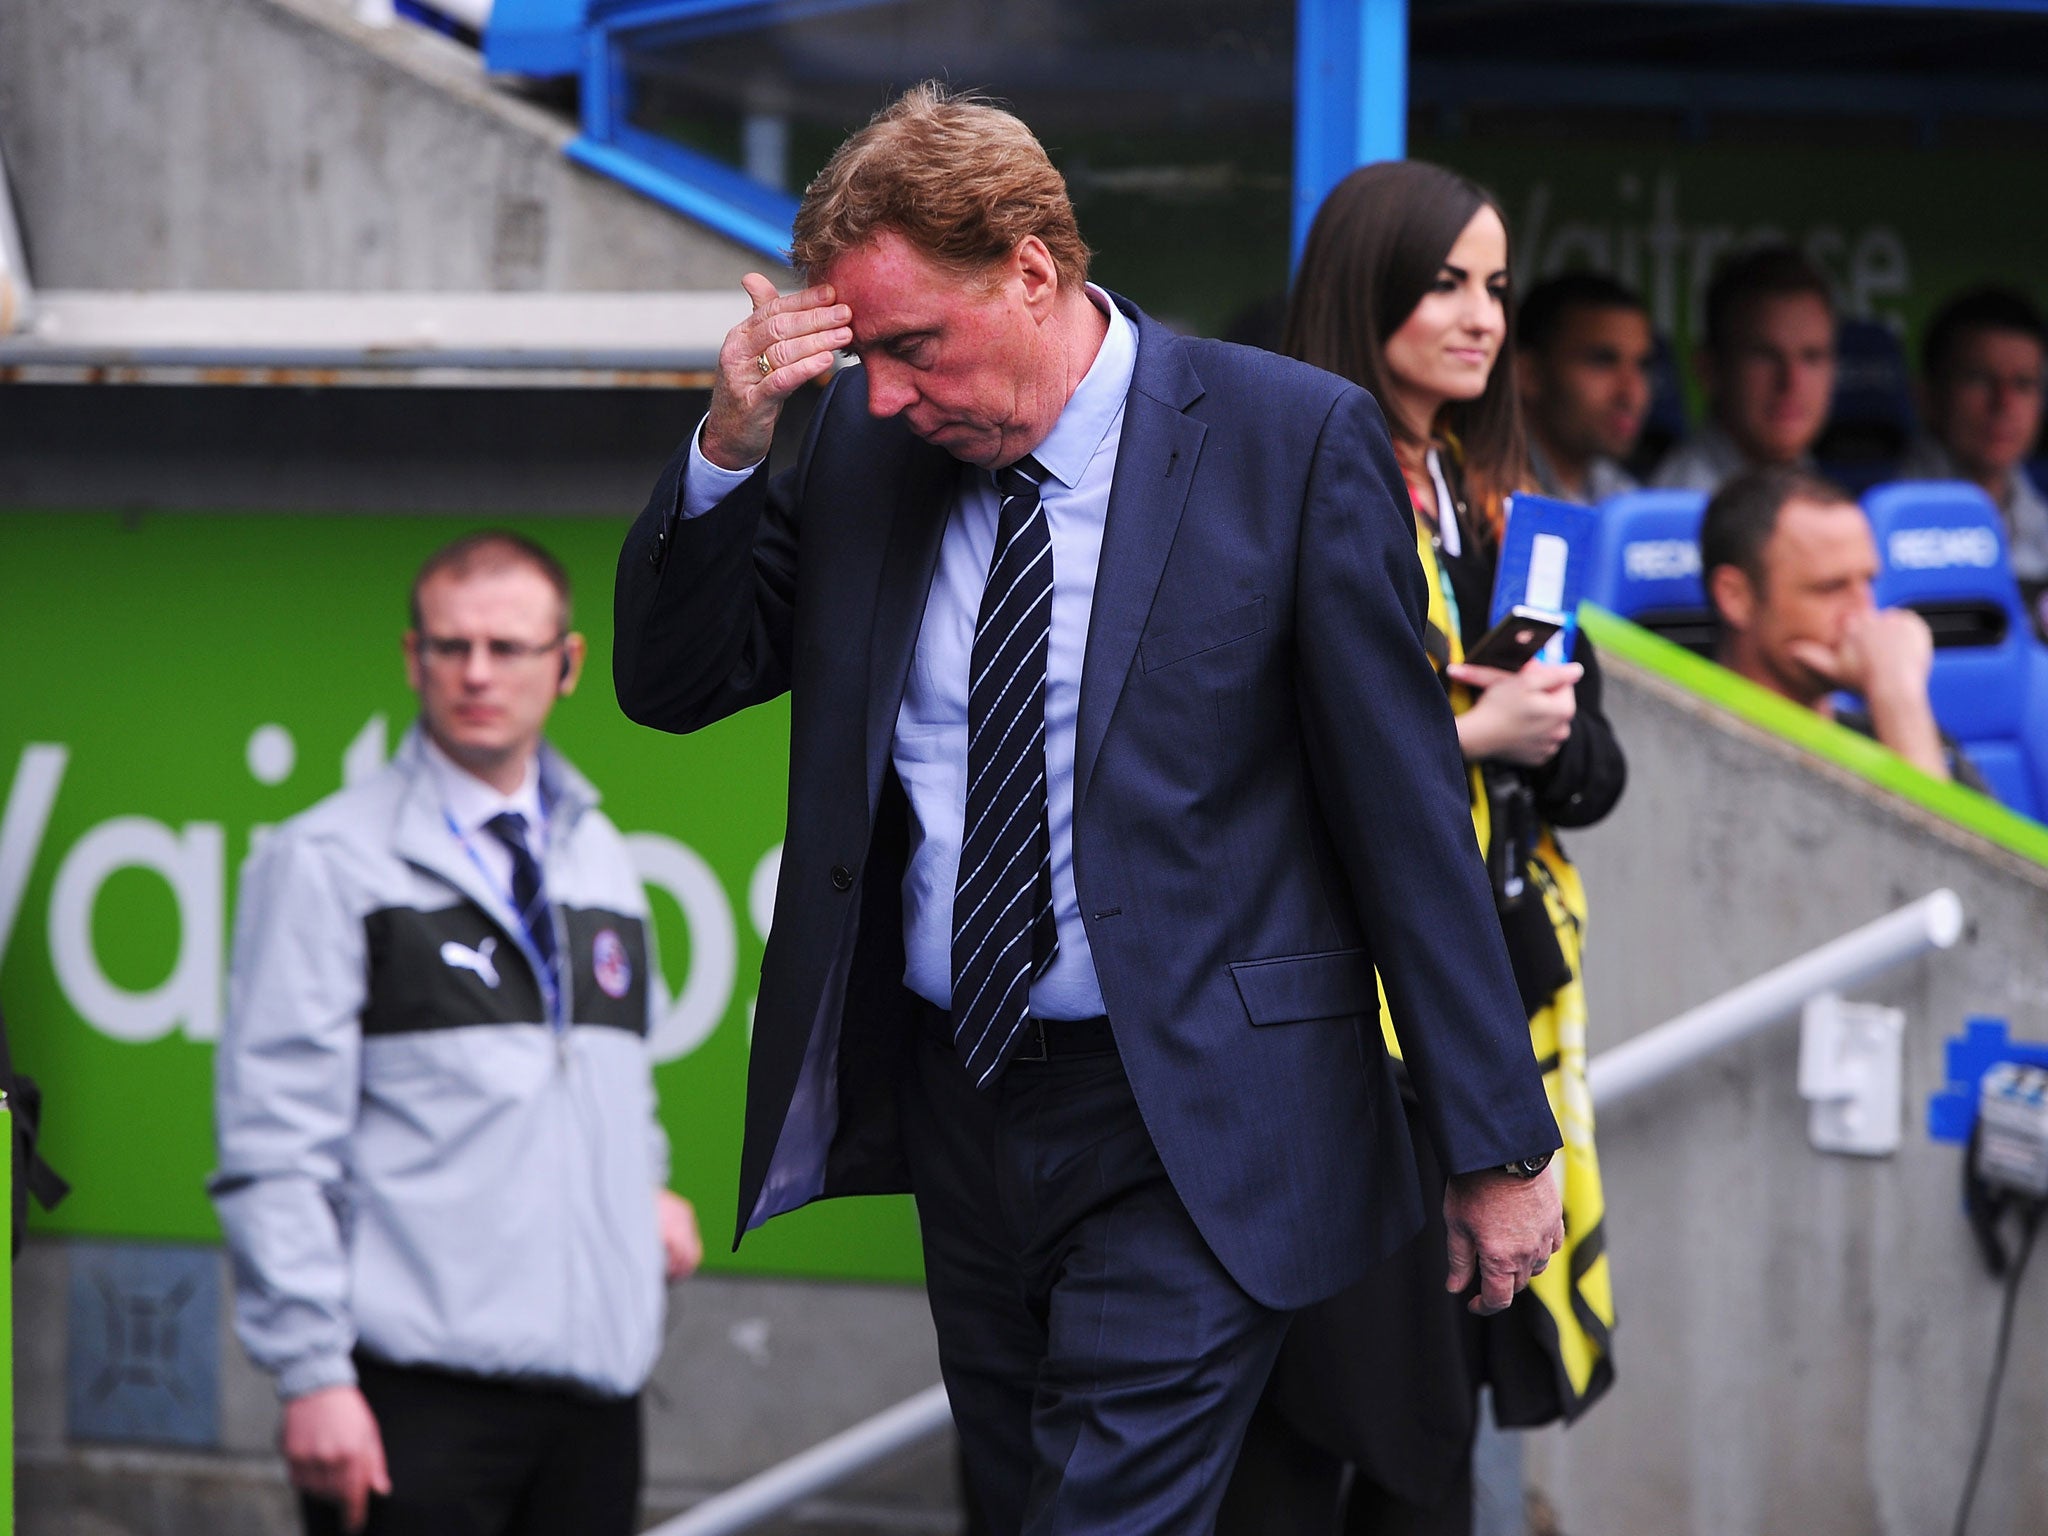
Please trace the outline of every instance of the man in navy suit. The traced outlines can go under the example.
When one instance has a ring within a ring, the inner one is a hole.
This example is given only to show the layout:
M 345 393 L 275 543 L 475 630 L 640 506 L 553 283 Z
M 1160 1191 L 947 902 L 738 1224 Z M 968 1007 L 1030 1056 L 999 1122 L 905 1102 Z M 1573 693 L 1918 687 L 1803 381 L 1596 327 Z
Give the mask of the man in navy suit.
M 814 286 L 789 296 L 749 276 L 754 312 L 727 336 L 709 415 L 666 470 L 623 547 L 617 593 L 616 687 L 629 716 L 687 732 L 788 690 L 792 706 L 789 824 L 757 1011 L 740 1190 L 741 1231 L 819 1196 L 914 1190 L 941 1358 L 976 1496 L 998 1532 L 1207 1531 L 1290 1311 L 1342 1288 L 1420 1224 L 1415 1174 L 1377 1016 L 1377 967 L 1449 1182 L 1452 1285 L 1492 1312 L 1544 1265 L 1562 1237 L 1557 1190 L 1542 1166 L 1557 1142 L 1474 840 L 1451 712 L 1423 650 L 1424 592 L 1407 501 L 1377 406 L 1344 380 L 1259 352 L 1178 338 L 1086 280 L 1086 255 L 1059 175 L 1021 121 L 926 84 L 846 142 L 805 194 L 791 255 Z M 827 390 L 794 470 L 772 479 L 763 466 L 782 402 L 831 368 L 835 348 L 859 357 Z

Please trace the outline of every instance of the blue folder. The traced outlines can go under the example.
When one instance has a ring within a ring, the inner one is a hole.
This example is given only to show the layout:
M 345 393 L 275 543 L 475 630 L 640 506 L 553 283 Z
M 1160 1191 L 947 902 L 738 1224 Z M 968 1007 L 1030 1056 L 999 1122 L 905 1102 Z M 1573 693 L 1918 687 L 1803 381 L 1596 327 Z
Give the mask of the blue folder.
M 1518 606 L 1561 616 L 1564 625 L 1540 653 L 1548 661 L 1568 660 L 1576 637 L 1577 611 L 1595 549 L 1598 513 L 1592 508 L 1540 495 L 1516 494 L 1508 499 L 1506 521 L 1488 623 L 1497 624 Z

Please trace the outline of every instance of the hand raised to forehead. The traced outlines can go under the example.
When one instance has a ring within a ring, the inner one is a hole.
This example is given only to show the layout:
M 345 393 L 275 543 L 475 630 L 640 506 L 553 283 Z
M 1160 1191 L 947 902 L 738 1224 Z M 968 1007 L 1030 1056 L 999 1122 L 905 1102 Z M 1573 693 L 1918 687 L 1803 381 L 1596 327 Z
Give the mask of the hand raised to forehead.
M 831 371 L 834 350 L 852 344 L 851 309 L 835 302 L 830 285 L 815 286 L 783 296 L 764 275 L 749 272 L 741 281 L 752 303 L 752 312 L 728 332 L 721 349 L 710 409 L 700 444 L 707 459 L 724 469 L 746 469 L 766 458 L 783 403 L 799 388 Z

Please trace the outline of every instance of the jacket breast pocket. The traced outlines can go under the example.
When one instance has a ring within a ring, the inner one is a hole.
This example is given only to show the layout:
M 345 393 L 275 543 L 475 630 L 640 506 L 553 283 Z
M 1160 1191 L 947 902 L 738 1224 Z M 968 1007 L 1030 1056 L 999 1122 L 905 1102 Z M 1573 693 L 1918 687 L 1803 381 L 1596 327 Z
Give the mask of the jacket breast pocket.
M 1340 950 L 1231 963 L 1229 969 L 1253 1026 L 1360 1016 L 1378 1018 L 1377 987 L 1364 950 L 1353 948 Z
M 1142 666 L 1146 672 L 1152 672 L 1259 633 L 1265 626 L 1265 599 L 1261 594 L 1245 604 L 1158 632 L 1143 639 L 1140 645 Z

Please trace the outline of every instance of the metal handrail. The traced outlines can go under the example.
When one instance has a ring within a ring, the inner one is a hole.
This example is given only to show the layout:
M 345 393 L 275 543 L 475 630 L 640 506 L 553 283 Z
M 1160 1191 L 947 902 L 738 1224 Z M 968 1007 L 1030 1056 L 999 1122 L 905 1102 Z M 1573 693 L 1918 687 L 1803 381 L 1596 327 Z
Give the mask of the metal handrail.
M 1602 1053 L 1589 1064 L 1588 1080 L 1597 1108 L 1608 1109 L 1712 1053 L 1796 1013 L 1810 996 L 1850 986 L 1933 949 L 1950 949 L 1963 934 L 1963 906 L 1954 892 L 1944 887 Z M 653 1528 L 644 1536 L 731 1536 L 945 1428 L 952 1421 L 944 1388 L 938 1384 Z
M 1700 1059 L 1791 1016 L 1817 993 L 1847 988 L 1932 949 L 1950 949 L 1962 935 L 1965 915 L 1954 891 L 1942 888 L 1774 969 L 1600 1054 L 1589 1063 L 1587 1078 L 1596 1109 L 1608 1110 Z
M 725 1536 L 740 1531 L 952 1425 L 951 1411 L 944 1385 L 935 1385 L 697 1505 L 680 1515 L 651 1529 L 642 1536 Z

